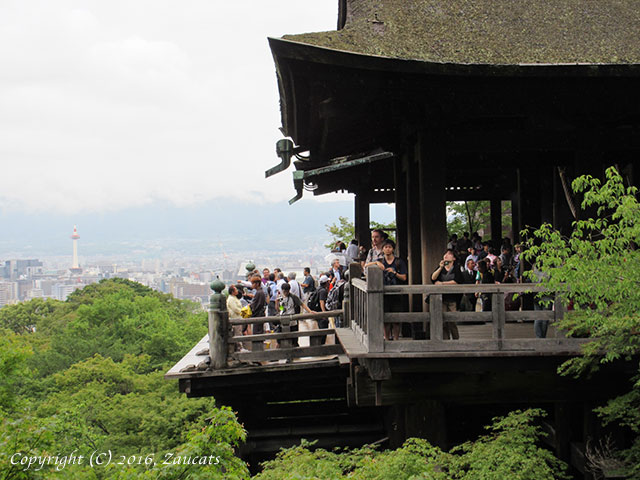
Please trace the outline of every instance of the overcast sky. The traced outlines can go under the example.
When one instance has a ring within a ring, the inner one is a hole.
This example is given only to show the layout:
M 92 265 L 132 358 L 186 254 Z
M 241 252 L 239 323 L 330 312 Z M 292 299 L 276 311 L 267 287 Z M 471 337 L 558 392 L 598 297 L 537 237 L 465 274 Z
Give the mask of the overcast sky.
M 281 136 L 275 68 L 267 42 L 267 36 L 336 29 L 338 0 L 232 0 L 195 0 L 173 1 L 151 0 L 56 1 L 1 0 L 0 15 L 0 212 L 79 214 L 98 213 L 165 202 L 186 207 L 216 198 L 252 198 L 282 201 L 294 196 L 290 171 L 265 180 L 263 171 L 276 164 L 275 143 Z

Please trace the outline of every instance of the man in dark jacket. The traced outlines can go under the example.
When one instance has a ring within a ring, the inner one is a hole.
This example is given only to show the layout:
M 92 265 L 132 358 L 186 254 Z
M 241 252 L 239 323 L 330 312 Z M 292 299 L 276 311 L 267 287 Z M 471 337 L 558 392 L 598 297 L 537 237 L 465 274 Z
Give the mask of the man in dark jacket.
M 452 249 L 447 249 L 438 267 L 433 273 L 431 278 L 435 285 L 448 285 L 463 284 L 464 280 L 461 269 L 455 262 L 455 253 Z M 444 294 L 442 298 L 443 308 L 443 312 L 453 312 L 458 311 L 457 306 L 461 299 L 462 294 Z M 459 339 L 459 334 L 457 324 L 450 322 L 443 325 L 443 339 Z
M 262 280 L 260 276 L 256 274 L 251 280 L 252 288 L 256 290 L 253 299 L 250 304 L 252 314 L 251 316 L 255 318 L 265 316 L 265 308 L 267 304 L 266 296 L 262 287 Z M 252 334 L 263 334 L 264 330 L 263 323 L 253 325 Z

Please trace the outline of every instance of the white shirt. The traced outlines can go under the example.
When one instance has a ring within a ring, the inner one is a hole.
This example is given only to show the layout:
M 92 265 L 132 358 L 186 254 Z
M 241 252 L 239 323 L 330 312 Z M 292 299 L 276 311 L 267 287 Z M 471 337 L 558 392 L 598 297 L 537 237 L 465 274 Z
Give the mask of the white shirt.
M 358 245 L 354 244 L 349 244 L 346 251 L 346 257 L 347 263 L 350 263 L 357 260 L 359 256 L 359 252 Z
M 290 292 L 300 298 L 302 298 L 302 288 L 301 288 L 299 283 L 294 279 L 290 279 L 289 282 L 290 288 L 291 286 Z

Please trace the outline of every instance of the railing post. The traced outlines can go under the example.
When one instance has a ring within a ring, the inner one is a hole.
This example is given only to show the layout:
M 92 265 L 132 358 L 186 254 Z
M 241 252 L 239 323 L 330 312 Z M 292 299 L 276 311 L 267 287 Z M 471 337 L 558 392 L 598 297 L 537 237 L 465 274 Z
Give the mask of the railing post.
M 442 294 L 431 294 L 429 297 L 429 310 L 430 332 L 430 339 L 442 341 L 443 339 L 443 313 Z
M 349 265 L 349 279 L 348 288 L 345 292 L 345 301 L 348 294 L 348 301 L 343 302 L 343 308 L 345 312 L 345 327 L 349 328 L 351 327 L 351 323 L 355 317 L 356 313 L 356 305 L 354 289 L 352 279 L 360 279 L 362 276 L 363 270 L 360 262 L 351 262 Z
M 366 332 L 368 339 L 368 352 L 384 352 L 384 303 L 383 280 L 383 272 L 378 266 L 369 266 L 367 269 L 367 325 Z
M 291 319 L 291 315 L 284 315 L 280 317 L 281 331 L 283 333 L 288 333 L 291 331 L 290 326 Z M 293 340 L 289 339 L 283 339 L 281 342 L 281 348 L 293 348 Z
M 506 313 L 505 312 L 505 296 L 504 292 L 499 292 L 492 294 L 492 315 L 493 337 L 495 339 L 500 340 L 504 339 L 504 330 Z
M 221 292 L 225 287 L 224 283 L 217 278 L 210 286 L 214 291 L 210 298 L 210 308 L 208 318 L 209 342 L 209 349 L 211 361 L 211 368 L 216 369 L 221 369 L 227 366 L 228 343 L 229 331 L 228 313 L 226 307 L 226 300 L 224 296 Z
M 560 294 L 556 291 L 554 298 L 554 316 L 555 338 L 561 338 L 566 336 L 566 331 L 559 330 L 558 324 L 565 314 L 567 310 L 566 306 L 563 302 Z

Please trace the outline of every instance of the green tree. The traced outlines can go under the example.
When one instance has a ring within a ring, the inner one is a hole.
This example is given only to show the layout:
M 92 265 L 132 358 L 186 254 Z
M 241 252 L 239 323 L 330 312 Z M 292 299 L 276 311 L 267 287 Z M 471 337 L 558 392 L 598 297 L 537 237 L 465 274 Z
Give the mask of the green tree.
M 353 238 L 355 238 L 355 230 L 354 223 L 346 217 L 340 216 L 338 218 L 338 222 L 330 225 L 326 225 L 326 229 L 332 238 L 331 243 L 323 245 L 327 248 L 333 248 L 337 242 L 341 241 L 348 245 Z
M 446 205 L 448 215 L 447 228 L 449 233 L 461 236 L 464 231 L 471 233 L 481 230 L 489 231 L 490 225 L 490 201 L 449 201 Z
M 29 301 L 7 306 L 0 309 L 0 328 L 10 329 L 16 333 L 25 333 L 33 330 L 38 322 L 44 318 L 53 314 L 62 305 L 61 301 L 50 299 L 45 300 L 38 298 Z
M 346 217 L 340 216 L 338 218 L 338 222 L 326 226 L 328 233 L 333 237 L 330 243 L 323 245 L 327 248 L 331 248 L 335 247 L 336 243 L 341 241 L 348 245 L 355 236 L 355 228 L 354 223 Z M 377 228 L 385 230 L 395 242 L 395 234 L 396 224 L 395 220 L 388 224 L 384 224 L 379 222 L 373 221 L 370 222 L 370 229 L 375 229 Z
M 178 392 L 175 383 L 163 380 L 163 373 L 198 341 L 207 331 L 206 314 L 197 310 L 194 305 L 155 291 L 134 282 L 118 279 L 100 282 L 73 293 L 66 302 L 33 301 L 2 309 L 0 333 L 0 479 L 72 478 L 77 479 L 161 478 L 174 479 L 227 478 L 248 478 L 246 464 L 235 456 L 235 450 L 245 437 L 244 430 L 230 410 L 216 407 L 214 398 L 191 399 Z M 82 465 L 45 465 L 38 469 L 11 464 L 11 456 L 17 453 L 29 456 L 65 454 L 86 455 L 93 451 L 112 451 L 114 455 L 140 455 L 154 461 L 145 465 L 114 465 L 99 468 Z M 167 453 L 189 457 L 208 455 L 217 460 L 212 464 L 162 463 Z
M 7 330 L 0 330 L 0 415 L 3 412 L 10 412 L 16 409 L 19 403 L 17 393 L 17 386 L 20 385 L 22 379 L 30 374 L 27 361 L 33 354 L 32 349 L 23 337 Z
M 35 315 L 36 328 L 31 341 L 36 354 L 31 364 L 41 378 L 68 368 L 73 364 L 92 357 L 96 353 L 120 362 L 126 355 L 149 355 L 152 367 L 158 368 L 176 361 L 198 341 L 207 331 L 206 313 L 198 311 L 194 304 L 176 299 L 133 282 L 116 280 L 106 280 L 77 291 L 65 302 L 59 302 L 53 311 L 48 310 L 39 316 Z
M 467 442 L 453 449 L 450 453 L 459 454 L 450 456 L 449 471 L 448 478 L 466 480 L 502 478 L 512 478 L 536 480 L 553 480 L 569 478 L 566 474 L 566 465 L 547 450 L 538 446 L 539 439 L 543 434 L 538 426 L 532 424 L 537 417 L 545 416 L 544 411 L 537 409 L 530 409 L 525 411 L 515 411 L 502 418 L 495 418 L 493 424 L 487 428 L 490 433 L 472 442 Z
M 162 371 L 153 370 L 147 355 L 135 357 L 127 355 L 121 363 L 97 355 L 87 360 L 74 364 L 68 369 L 54 375 L 55 386 L 51 388 L 47 397 L 38 407 L 38 413 L 42 418 L 55 417 L 59 420 L 58 437 L 60 443 L 65 445 L 65 451 L 86 448 L 117 451 L 123 454 L 139 453 L 144 451 L 153 452 L 172 449 L 185 440 L 183 425 L 201 422 L 214 408 L 214 402 L 211 398 L 189 399 L 175 391 L 175 384 L 164 380 Z
M 561 302 L 573 305 L 573 309 L 567 313 L 559 326 L 571 335 L 592 338 L 583 348 L 583 356 L 573 358 L 561 366 L 560 373 L 579 375 L 598 368 L 599 365 L 621 359 L 636 362 L 640 351 L 640 253 L 637 247 L 640 236 L 640 205 L 636 197 L 636 187 L 625 187 L 622 178 L 614 167 L 607 169 L 604 183 L 590 176 L 582 176 L 573 181 L 572 187 L 575 192 L 583 195 L 582 209 L 596 213 L 591 217 L 574 222 L 572 234 L 567 239 L 546 223 L 531 234 L 524 257 L 547 275 L 542 281 L 549 291 L 561 291 Z M 640 365 L 633 379 L 630 392 L 610 400 L 607 405 L 596 410 L 605 423 L 612 423 L 627 427 L 636 435 L 632 447 L 620 453 L 620 458 L 626 462 L 625 476 L 640 480 Z
M 538 417 L 545 415 L 541 410 L 534 409 L 523 411 L 515 411 L 504 417 L 495 418 L 492 425 L 487 428 L 490 433 L 472 442 L 468 442 L 452 449 L 450 454 L 429 444 L 426 440 L 413 438 L 407 440 L 401 448 L 381 452 L 369 446 L 357 449 L 331 452 L 321 449 L 312 450 L 312 443 L 304 442 L 298 446 L 282 450 L 274 459 L 264 463 L 262 472 L 253 478 L 257 480 L 305 479 L 408 480 L 428 479 L 433 480 L 517 478 L 523 480 L 566 479 L 566 464 L 555 458 L 551 452 L 538 446 L 539 441 L 543 434 L 533 423 Z
M 483 236 L 487 236 L 491 229 L 490 201 L 451 201 L 446 203 L 447 212 L 448 216 L 447 221 L 447 229 L 450 234 L 457 234 L 459 238 L 464 232 L 472 233 L 478 231 L 485 232 Z M 502 201 L 502 214 L 501 218 L 502 226 L 502 231 L 499 235 L 495 235 L 491 231 L 491 238 L 494 240 L 499 240 L 504 236 L 509 236 L 512 229 L 512 219 L 511 202 L 507 201 Z

